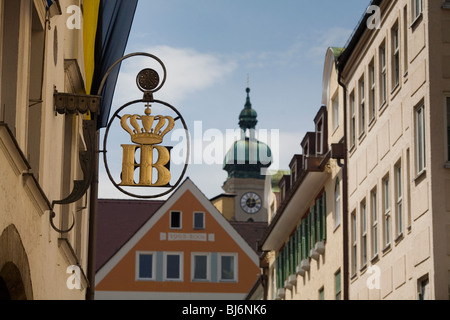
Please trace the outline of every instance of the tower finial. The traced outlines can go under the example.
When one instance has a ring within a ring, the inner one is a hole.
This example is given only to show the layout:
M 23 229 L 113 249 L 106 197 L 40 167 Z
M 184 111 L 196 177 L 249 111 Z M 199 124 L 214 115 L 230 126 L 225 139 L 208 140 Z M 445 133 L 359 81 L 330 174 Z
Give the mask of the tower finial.
M 251 87 L 250 86 L 250 77 L 248 73 L 247 75 L 247 88 Z

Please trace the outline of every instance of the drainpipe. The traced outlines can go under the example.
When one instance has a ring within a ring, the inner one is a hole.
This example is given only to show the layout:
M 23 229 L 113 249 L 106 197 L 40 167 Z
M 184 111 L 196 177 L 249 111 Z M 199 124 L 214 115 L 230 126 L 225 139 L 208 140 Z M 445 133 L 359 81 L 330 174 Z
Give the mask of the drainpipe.
M 343 227 L 343 279 L 343 300 L 349 300 L 349 283 L 350 279 L 349 270 L 349 252 L 348 209 L 348 139 L 347 134 L 348 130 L 347 119 L 347 87 L 342 81 L 340 68 L 338 66 L 338 81 L 339 85 L 343 88 L 344 92 L 344 140 L 344 164 L 339 163 L 339 165 L 342 169 L 343 193 L 343 221 L 342 219 Z

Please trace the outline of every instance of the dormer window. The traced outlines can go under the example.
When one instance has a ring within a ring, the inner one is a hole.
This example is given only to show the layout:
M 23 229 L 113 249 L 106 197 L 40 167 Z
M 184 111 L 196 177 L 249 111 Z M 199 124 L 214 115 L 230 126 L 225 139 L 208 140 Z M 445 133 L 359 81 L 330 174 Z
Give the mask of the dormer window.
M 323 154 L 323 145 L 324 141 L 323 140 L 324 135 L 323 128 L 324 130 L 323 121 L 323 115 L 320 120 L 318 122 L 316 126 L 316 150 L 317 154 Z
M 315 117 L 314 121 L 315 125 L 315 133 L 310 136 L 308 140 L 311 143 L 309 153 L 313 156 L 323 155 L 328 151 L 327 138 L 328 126 L 327 128 L 328 111 L 326 107 L 322 106 Z M 333 101 L 333 109 L 335 106 L 335 101 L 338 101 L 338 94 Z M 334 111 L 339 119 L 338 110 L 334 110 Z M 337 109 L 339 106 L 337 103 Z
M 286 194 L 286 187 L 284 181 L 283 181 L 280 186 L 280 196 L 281 202 L 283 202 Z
M 291 186 L 293 186 L 297 179 L 297 162 L 295 162 L 293 166 L 291 168 Z
M 307 157 L 309 157 L 309 141 L 307 141 L 304 146 L 303 151 L 303 156 L 304 154 L 303 161 L 303 168 L 306 169 L 306 165 Z

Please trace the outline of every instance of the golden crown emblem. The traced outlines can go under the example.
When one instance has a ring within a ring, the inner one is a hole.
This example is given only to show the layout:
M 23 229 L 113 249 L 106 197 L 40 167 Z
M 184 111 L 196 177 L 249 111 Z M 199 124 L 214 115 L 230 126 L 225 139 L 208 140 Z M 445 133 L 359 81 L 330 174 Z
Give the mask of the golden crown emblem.
M 153 145 L 162 143 L 164 136 L 174 128 L 175 120 L 169 116 L 151 116 L 151 111 L 148 105 L 145 111 L 145 115 L 124 115 L 121 119 L 121 127 L 130 134 L 132 142 L 141 145 Z M 138 120 L 142 122 L 142 127 L 139 125 Z M 128 119 L 130 124 L 134 130 L 128 125 Z M 157 121 L 155 128 L 153 125 Z

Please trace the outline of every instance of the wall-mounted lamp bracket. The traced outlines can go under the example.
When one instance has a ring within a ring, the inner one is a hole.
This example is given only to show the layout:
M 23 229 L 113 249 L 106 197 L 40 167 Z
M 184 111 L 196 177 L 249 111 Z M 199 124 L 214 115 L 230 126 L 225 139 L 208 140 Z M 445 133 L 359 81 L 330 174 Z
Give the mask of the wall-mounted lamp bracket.
M 60 93 L 55 90 L 54 97 L 55 111 L 59 114 L 74 114 L 76 113 L 85 114 L 89 112 L 92 113 L 99 113 L 100 105 L 102 97 L 94 95 L 86 95 L 66 93 Z
M 52 211 L 50 215 L 50 223 L 54 230 L 62 234 L 70 232 L 74 226 L 74 222 L 68 230 L 60 230 L 54 226 L 53 220 L 56 215 L 53 210 L 55 205 L 67 205 L 75 202 L 79 200 L 84 196 L 91 185 L 95 171 L 96 143 L 95 137 L 96 133 L 97 120 L 96 113 L 92 113 L 92 120 L 83 120 L 83 134 L 87 150 L 79 152 L 79 158 L 80 164 L 83 174 L 83 180 L 75 180 L 72 192 L 64 199 L 52 202 Z

